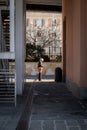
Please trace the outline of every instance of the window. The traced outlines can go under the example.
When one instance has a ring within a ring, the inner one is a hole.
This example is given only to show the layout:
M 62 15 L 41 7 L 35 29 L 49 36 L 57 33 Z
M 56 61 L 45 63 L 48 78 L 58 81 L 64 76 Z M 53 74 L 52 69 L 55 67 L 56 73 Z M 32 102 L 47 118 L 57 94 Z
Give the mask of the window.
M 37 27 L 41 27 L 42 25 L 42 21 L 43 20 L 40 19 L 36 20 L 36 25 Z
M 56 26 L 56 19 L 53 19 L 52 22 L 52 26 Z

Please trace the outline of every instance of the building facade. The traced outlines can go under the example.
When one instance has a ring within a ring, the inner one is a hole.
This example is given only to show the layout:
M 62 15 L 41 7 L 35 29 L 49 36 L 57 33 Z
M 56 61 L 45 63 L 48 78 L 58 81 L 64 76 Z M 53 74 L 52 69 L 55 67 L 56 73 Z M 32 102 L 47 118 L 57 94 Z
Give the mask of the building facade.
M 44 57 L 47 56 L 49 60 L 47 61 L 55 60 L 53 61 L 57 61 L 58 60 L 58 56 L 62 55 L 62 13 L 58 13 L 56 10 L 56 12 L 48 11 L 49 12 L 43 11 L 27 11 L 26 14 L 26 43 L 32 44 L 37 46 L 37 45 L 41 46 L 44 50 L 45 51 L 44 53 Z

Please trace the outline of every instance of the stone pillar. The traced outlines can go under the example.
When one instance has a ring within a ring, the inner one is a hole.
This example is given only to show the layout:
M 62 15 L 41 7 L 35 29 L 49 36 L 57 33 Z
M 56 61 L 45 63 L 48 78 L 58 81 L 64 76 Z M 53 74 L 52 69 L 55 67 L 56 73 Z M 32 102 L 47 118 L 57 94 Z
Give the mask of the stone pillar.
M 15 50 L 16 49 L 15 53 L 16 67 L 16 79 L 17 93 L 19 95 L 21 95 L 23 91 L 24 83 L 24 58 L 25 44 L 24 46 L 25 42 L 25 23 L 24 25 L 25 21 L 25 12 L 24 8 L 25 4 L 24 5 L 24 0 L 16 0 L 16 8 L 15 6 L 16 12 L 16 46 Z

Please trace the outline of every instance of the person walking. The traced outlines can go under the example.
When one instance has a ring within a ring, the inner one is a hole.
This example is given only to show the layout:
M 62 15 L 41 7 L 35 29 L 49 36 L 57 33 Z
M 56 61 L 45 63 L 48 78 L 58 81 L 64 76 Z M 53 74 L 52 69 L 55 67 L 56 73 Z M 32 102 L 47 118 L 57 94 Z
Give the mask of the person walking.
M 42 58 L 41 57 L 38 63 L 38 73 L 39 71 L 38 76 L 38 80 L 41 81 L 42 77 L 42 73 L 43 67 L 42 62 L 45 60 Z

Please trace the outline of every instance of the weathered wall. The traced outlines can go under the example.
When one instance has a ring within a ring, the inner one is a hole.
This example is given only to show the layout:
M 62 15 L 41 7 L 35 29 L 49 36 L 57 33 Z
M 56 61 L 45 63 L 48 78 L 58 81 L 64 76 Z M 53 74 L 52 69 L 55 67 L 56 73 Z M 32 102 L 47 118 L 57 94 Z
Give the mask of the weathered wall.
M 53 75 L 55 75 L 55 68 L 57 67 L 61 67 L 62 69 L 62 63 L 52 62 L 43 62 L 43 75 L 45 76 L 46 75 L 50 75 L 48 76 Z M 38 66 L 37 68 L 38 64 L 37 62 L 28 62 L 26 63 L 25 64 L 25 68 L 26 72 L 25 70 L 26 74 L 33 76 L 31 75 L 35 75 L 34 76 L 38 74 Z

